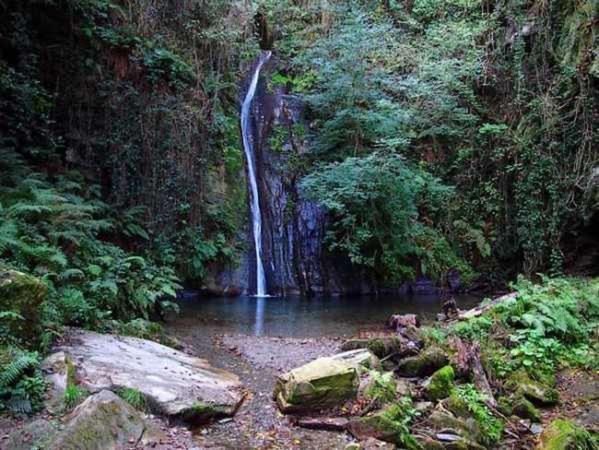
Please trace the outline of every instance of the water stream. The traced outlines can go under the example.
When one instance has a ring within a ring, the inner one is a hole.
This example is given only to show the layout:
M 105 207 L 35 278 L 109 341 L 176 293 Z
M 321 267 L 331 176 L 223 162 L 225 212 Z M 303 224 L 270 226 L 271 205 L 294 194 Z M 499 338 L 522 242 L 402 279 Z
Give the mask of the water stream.
M 267 289 L 262 256 L 262 221 L 260 208 L 259 193 L 257 177 L 255 154 L 251 137 L 251 107 L 255 94 L 261 69 L 264 63 L 267 62 L 271 55 L 271 51 L 263 51 L 254 71 L 247 93 L 243 102 L 241 112 L 241 125 L 243 144 L 248 167 L 248 173 L 251 195 L 251 204 L 250 206 L 256 258 L 256 296 L 263 297 L 267 295 Z

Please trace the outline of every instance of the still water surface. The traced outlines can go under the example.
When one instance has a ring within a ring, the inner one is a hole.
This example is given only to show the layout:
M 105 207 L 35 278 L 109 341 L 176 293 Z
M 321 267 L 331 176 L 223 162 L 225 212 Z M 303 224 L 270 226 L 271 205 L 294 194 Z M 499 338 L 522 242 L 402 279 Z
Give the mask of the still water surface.
M 434 319 L 441 309 L 441 300 L 439 296 L 383 296 L 329 297 L 325 296 L 308 299 L 299 297 L 272 297 L 264 298 L 248 297 L 226 298 L 203 298 L 192 293 L 186 293 L 179 301 L 181 312 L 178 318 L 170 322 L 170 326 L 175 328 L 202 327 L 209 333 L 242 334 L 261 336 L 306 337 L 335 336 L 351 336 L 362 330 L 380 328 L 391 314 L 417 313 L 423 321 Z M 468 309 L 480 302 L 480 298 L 466 295 L 456 296 L 459 309 Z

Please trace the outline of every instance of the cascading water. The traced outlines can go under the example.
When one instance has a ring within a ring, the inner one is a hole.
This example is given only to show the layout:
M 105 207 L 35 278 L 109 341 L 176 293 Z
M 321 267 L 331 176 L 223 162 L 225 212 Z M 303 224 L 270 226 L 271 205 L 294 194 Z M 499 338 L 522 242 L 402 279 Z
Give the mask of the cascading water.
M 256 259 L 256 295 L 262 297 L 267 295 L 266 281 L 264 271 L 264 267 L 262 259 L 262 223 L 259 198 L 259 193 L 256 175 L 255 158 L 254 150 L 250 136 L 251 134 L 250 114 L 252 104 L 255 94 L 261 69 L 264 63 L 267 62 L 271 55 L 271 51 L 264 51 L 261 55 L 255 69 L 246 95 L 242 105 L 241 114 L 241 127 L 243 144 L 248 166 L 248 172 L 251 194 L 251 203 L 250 207 L 252 220 Z

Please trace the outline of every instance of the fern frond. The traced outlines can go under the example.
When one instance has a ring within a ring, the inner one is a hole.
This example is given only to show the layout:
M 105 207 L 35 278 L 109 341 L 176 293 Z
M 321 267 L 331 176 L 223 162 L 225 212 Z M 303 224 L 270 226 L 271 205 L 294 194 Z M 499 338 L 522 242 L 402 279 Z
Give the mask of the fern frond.
M 28 370 L 36 368 L 39 363 L 39 357 L 37 352 L 26 352 L 15 350 L 12 351 L 13 357 L 12 361 L 8 363 L 0 373 L 0 386 L 9 386 L 17 382 Z

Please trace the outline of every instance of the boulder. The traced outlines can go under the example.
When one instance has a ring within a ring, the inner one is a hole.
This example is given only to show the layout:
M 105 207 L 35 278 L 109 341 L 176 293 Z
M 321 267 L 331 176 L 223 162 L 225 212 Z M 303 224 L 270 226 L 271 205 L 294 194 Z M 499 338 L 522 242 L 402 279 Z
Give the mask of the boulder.
M 593 449 L 597 447 L 592 438 L 588 432 L 584 429 L 567 420 L 560 419 L 556 419 L 542 432 L 537 448 L 540 450 L 578 450 Z
M 20 339 L 25 343 L 30 344 L 36 343 L 40 335 L 40 307 L 47 294 L 47 286 L 37 278 L 15 270 L 0 270 L 0 311 L 12 312 L 16 314 L 15 319 L 7 318 L 2 319 L 3 325 L 7 326 L 10 334 Z
M 111 391 L 104 390 L 88 398 L 63 419 L 63 424 L 59 427 L 54 423 L 43 420 L 36 420 L 22 429 L 10 435 L 7 444 L 7 450 L 23 450 L 33 448 L 43 448 L 47 450 L 118 450 L 134 447 L 141 440 L 146 428 L 146 424 L 140 413 Z
M 414 438 L 406 432 L 405 417 L 405 409 L 401 404 L 397 403 L 369 415 L 352 419 L 348 424 L 347 429 L 356 439 L 363 440 L 372 438 L 378 440 L 393 443 L 399 445 L 403 448 L 413 449 L 418 448 L 418 444 Z
M 380 366 L 380 361 L 369 349 L 357 349 L 355 350 L 347 351 L 333 355 L 327 358 L 348 364 L 355 368 L 360 373 L 361 373 L 368 369 L 378 369 Z
M 455 376 L 453 368 L 448 365 L 436 371 L 424 384 L 424 386 L 427 398 L 433 401 L 439 400 L 449 397 L 455 386 L 454 380 Z
M 522 384 L 518 387 L 518 391 L 525 397 L 535 404 L 542 406 L 552 406 L 558 403 L 559 398 L 559 394 L 556 389 L 542 385 L 542 384 L 531 381 Z
M 56 395 L 60 395 L 67 384 L 66 376 L 74 377 L 79 386 L 92 393 L 108 390 L 114 391 L 133 389 L 141 393 L 155 412 L 167 416 L 175 416 L 194 422 L 204 421 L 213 418 L 234 415 L 244 398 L 238 377 L 228 372 L 212 367 L 205 360 L 187 355 L 181 352 L 154 342 L 136 338 L 105 335 L 87 331 L 73 330 L 61 346 L 43 362 L 42 368 Z
M 541 415 L 538 409 L 527 399 L 523 396 L 517 396 L 514 400 L 512 406 L 512 413 L 517 416 L 524 419 L 528 419 L 532 422 L 539 423 L 541 420 Z
M 0 442 L 0 448 L 4 448 L 7 450 L 29 450 L 39 448 L 47 448 L 48 444 L 58 428 L 57 424 L 44 419 L 37 419 L 24 426 L 24 427 L 10 434 L 6 442 Z M 6 445 L 6 447 L 2 447 L 2 443 Z
M 395 353 L 399 353 L 402 351 L 401 342 L 398 337 L 392 336 L 394 337 L 386 337 L 367 339 L 351 339 L 344 342 L 341 347 L 341 351 L 347 351 L 359 349 L 368 349 L 375 355 L 380 358 L 382 358 Z
M 427 420 L 436 428 L 445 432 L 448 430 L 453 430 L 456 434 L 460 435 L 465 442 L 478 446 L 475 448 L 484 448 L 477 443 L 482 439 L 482 434 L 479 426 L 475 419 L 471 418 L 467 418 L 457 417 L 447 411 L 435 410 L 429 416 Z M 472 447 L 464 447 L 468 449 Z
M 369 368 L 378 365 L 378 359 L 369 350 L 361 349 L 342 353 L 329 357 L 322 357 L 282 375 L 278 378 L 273 395 L 280 409 L 285 413 L 303 413 L 335 407 L 348 400 L 356 398 L 360 381 L 359 374 Z
M 52 440 L 48 448 L 52 450 L 115 450 L 134 445 L 140 440 L 144 432 L 145 424 L 139 412 L 111 391 L 104 390 L 87 398 L 84 402 L 77 406 L 66 419 L 66 423 L 61 431 Z
M 417 355 L 402 359 L 396 371 L 400 376 L 410 377 L 429 376 L 437 370 L 447 365 L 449 361 L 445 351 L 439 347 L 434 345 L 427 348 Z

